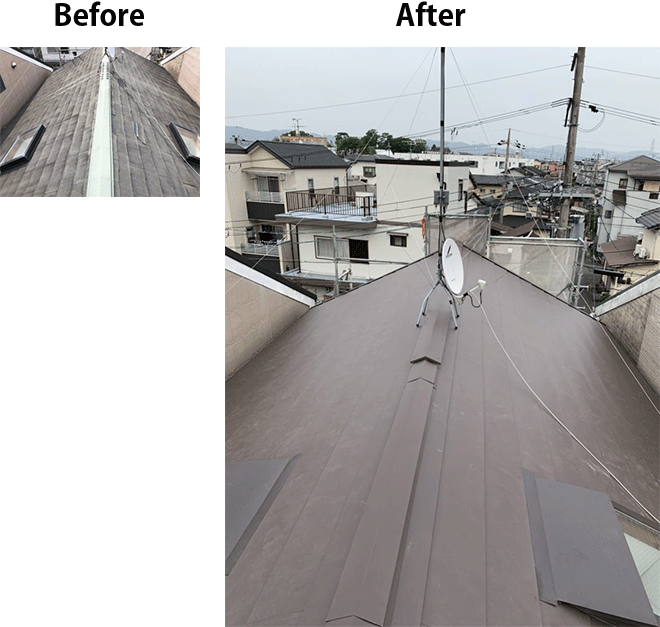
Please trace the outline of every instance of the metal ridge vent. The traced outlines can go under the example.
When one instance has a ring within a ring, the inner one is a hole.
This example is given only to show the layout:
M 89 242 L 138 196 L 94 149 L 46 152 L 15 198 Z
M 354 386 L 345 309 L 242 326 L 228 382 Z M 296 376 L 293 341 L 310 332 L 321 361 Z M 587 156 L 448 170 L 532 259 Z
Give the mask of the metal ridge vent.
M 109 73 L 110 59 L 105 52 L 99 66 L 100 82 L 90 156 L 90 161 L 86 193 L 87 197 L 113 197 L 114 191 L 111 110 L 111 93 Z

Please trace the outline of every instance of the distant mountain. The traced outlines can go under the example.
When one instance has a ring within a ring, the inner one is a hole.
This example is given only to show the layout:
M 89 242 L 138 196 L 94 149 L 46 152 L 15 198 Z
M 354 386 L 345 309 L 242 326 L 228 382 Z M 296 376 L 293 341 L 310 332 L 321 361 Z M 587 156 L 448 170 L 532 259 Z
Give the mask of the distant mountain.
M 576 159 L 581 160 L 594 158 L 599 154 L 601 159 L 608 160 L 625 161 L 640 155 L 646 155 L 660 160 L 660 153 L 642 150 L 625 152 L 607 151 L 602 149 L 582 148 L 578 146 L 576 150 Z M 247 141 L 271 141 L 275 138 L 291 131 L 291 129 L 276 129 L 265 131 L 260 131 L 237 126 L 225 126 L 225 141 L 231 142 L 235 136 Z M 528 158 L 563 161 L 566 146 L 560 144 L 541 147 L 526 147 L 522 156 Z M 445 146 L 454 153 L 473 154 L 477 155 L 497 152 L 504 155 L 506 151 L 500 146 L 484 147 L 484 145 L 473 146 L 464 142 L 446 142 Z M 440 142 L 439 138 L 424 138 L 429 148 L 434 145 L 439 146 Z M 335 135 L 324 135 L 333 146 L 335 143 Z M 323 135 L 312 133 L 308 134 L 317 137 L 322 137 Z

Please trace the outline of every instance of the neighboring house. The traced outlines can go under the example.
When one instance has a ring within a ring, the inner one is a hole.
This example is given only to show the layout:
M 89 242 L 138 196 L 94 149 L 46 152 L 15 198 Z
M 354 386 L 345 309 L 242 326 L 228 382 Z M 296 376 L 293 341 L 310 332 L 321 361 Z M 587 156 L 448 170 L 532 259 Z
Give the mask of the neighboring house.
M 176 81 L 199 107 L 201 105 L 200 86 L 200 47 L 181 47 L 171 54 L 162 59 L 159 63 Z
M 72 61 L 91 48 L 88 47 L 25 47 L 23 48 L 18 48 L 18 50 L 51 67 L 60 67 L 66 63 Z
M 298 318 L 309 310 L 315 303 L 314 295 L 274 273 L 254 268 L 246 258 L 226 247 L 225 252 L 225 378 L 232 376 L 237 370 L 251 359 L 271 341 Z
M 470 171 L 470 179 L 474 188 L 475 193 L 480 197 L 485 197 L 500 198 L 507 191 L 507 178 L 501 174 L 490 175 L 482 174 L 474 174 Z
M 354 201 L 346 187 L 346 172 L 348 164 L 324 146 L 261 141 L 256 141 L 247 146 L 234 142 L 225 144 L 225 200 L 226 246 L 249 256 L 270 258 L 274 261 L 282 258 L 282 272 L 297 267 L 298 250 L 290 242 L 295 241 L 295 226 L 287 227 L 286 222 L 278 221 L 278 215 L 309 207 L 322 212 L 316 205 L 331 197 L 348 206 Z M 285 250 L 279 250 L 284 242 L 289 242 Z
M 639 226 L 635 220 L 643 213 L 657 207 L 660 193 L 660 162 L 647 156 L 642 155 L 631 160 L 608 167 L 603 193 L 603 204 L 598 233 L 598 246 L 601 247 L 603 243 L 613 241 L 627 235 L 636 235 L 639 230 Z
M 12 128 L 0 144 L 0 196 L 84 196 L 88 195 L 119 196 L 200 196 L 200 108 L 162 67 L 124 48 L 116 48 L 114 58 L 106 54 L 103 48 L 92 48 L 50 74 L 29 103 L 11 122 Z
M 433 284 L 437 257 L 428 257 L 310 310 L 226 382 L 226 502 L 225 623 L 230 626 L 339 625 L 477 626 L 637 624 L 657 627 L 660 608 L 654 570 L 647 570 L 658 554 L 660 467 L 657 396 L 640 387 L 640 370 L 626 363 L 599 322 L 475 253 L 463 249 L 466 291 L 484 279 L 483 309 L 464 304 L 455 330 L 445 293 L 439 288 L 431 297 L 419 328 L 416 324 L 421 305 Z
M 656 271 L 605 301 L 596 307 L 594 313 L 616 339 L 625 349 L 657 394 L 660 394 L 660 272 Z
M 484 155 L 462 154 L 449 153 L 444 156 L 447 161 L 458 162 L 467 164 L 473 174 L 491 175 L 492 176 L 501 174 L 505 168 L 506 160 L 504 155 Z M 439 161 L 439 152 L 405 153 L 392 153 L 388 151 L 377 150 L 377 154 L 383 156 L 387 156 L 399 159 L 416 160 L 426 161 L 431 160 Z M 518 154 L 509 157 L 509 168 L 521 166 L 535 166 L 539 163 L 534 159 L 522 157 Z
M 660 206 L 644 213 L 635 220 L 643 228 L 640 241 L 638 233 L 638 245 L 634 252 L 638 258 L 643 259 L 647 258 L 660 260 Z
M 289 135 L 282 135 L 279 139 L 281 142 L 290 143 L 304 144 L 319 145 L 326 147 L 328 146 L 328 141 L 326 137 L 306 136 L 297 135 L 293 136 Z
M 51 74 L 53 70 L 42 63 L 11 48 L 0 48 L 0 144 L 11 130 L 8 126 L 11 121 L 27 103 Z
M 614 241 L 603 243 L 601 246 L 605 267 L 619 271 L 619 275 L 604 275 L 603 279 L 607 289 L 615 291 L 623 289 L 628 285 L 636 283 L 657 270 L 660 258 L 650 258 L 648 249 L 644 249 L 644 254 L 640 256 L 641 246 L 639 236 L 632 235 L 621 237 Z
M 377 178 L 376 155 L 346 155 L 345 158 L 349 163 L 348 177 L 349 185 L 365 185 L 374 186 L 374 190 L 377 185 Z
M 377 197 L 370 191 L 356 193 L 356 202 L 350 206 L 331 194 L 314 208 L 307 207 L 300 211 L 293 211 L 290 203 L 288 213 L 276 217 L 296 225 L 300 266 L 284 274 L 322 297 L 333 294 L 336 282 L 340 291 L 345 291 L 378 278 L 437 250 L 437 237 L 430 237 L 429 214 L 437 214 L 438 208 L 434 204 L 434 193 L 439 190 L 439 161 L 404 160 L 376 157 L 375 165 L 378 175 Z M 447 216 L 469 216 L 477 204 L 471 197 L 471 187 L 468 164 L 445 162 L 445 187 L 449 194 L 449 203 L 446 209 Z M 486 221 L 482 221 L 483 230 L 487 232 Z

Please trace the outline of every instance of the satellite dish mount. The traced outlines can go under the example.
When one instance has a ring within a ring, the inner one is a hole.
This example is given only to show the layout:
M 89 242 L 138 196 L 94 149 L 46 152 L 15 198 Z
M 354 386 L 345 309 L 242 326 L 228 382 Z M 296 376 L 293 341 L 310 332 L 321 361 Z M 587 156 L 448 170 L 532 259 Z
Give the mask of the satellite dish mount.
M 452 238 L 446 238 L 443 244 L 440 259 L 438 278 L 436 282 L 424 299 L 417 321 L 416 326 L 419 327 L 421 322 L 422 317 L 425 313 L 431 295 L 437 286 L 440 285 L 445 289 L 449 297 L 449 302 L 455 329 L 458 329 L 458 312 L 455 297 L 461 294 L 464 281 L 464 274 L 460 248 Z

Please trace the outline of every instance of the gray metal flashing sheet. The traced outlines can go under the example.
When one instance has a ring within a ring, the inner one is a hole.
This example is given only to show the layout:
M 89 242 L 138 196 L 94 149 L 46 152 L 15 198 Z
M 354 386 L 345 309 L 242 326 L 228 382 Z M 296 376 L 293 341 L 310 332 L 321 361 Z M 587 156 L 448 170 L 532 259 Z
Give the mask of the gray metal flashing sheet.
M 541 600 L 554 604 L 561 602 L 608 617 L 620 624 L 658 625 L 609 497 L 603 493 L 542 478 L 526 473 L 526 484 L 530 510 L 530 524 L 533 528 L 533 542 Z
M 225 573 L 229 574 L 255 529 L 263 518 L 268 508 L 274 499 L 285 476 L 285 470 L 292 460 L 288 459 L 275 459 L 242 462 L 226 464 L 225 473 L 225 556 L 226 564 Z

